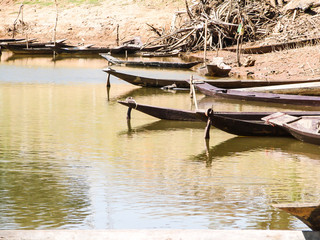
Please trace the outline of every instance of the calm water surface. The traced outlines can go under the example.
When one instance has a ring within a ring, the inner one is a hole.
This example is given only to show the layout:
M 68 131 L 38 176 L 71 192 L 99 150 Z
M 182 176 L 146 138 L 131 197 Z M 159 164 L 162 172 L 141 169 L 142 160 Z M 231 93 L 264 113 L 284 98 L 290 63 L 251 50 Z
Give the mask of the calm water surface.
M 308 228 L 297 219 L 272 207 L 274 203 L 301 202 L 320 202 L 320 192 L 318 185 L 320 178 L 320 147 L 287 138 L 238 137 L 211 128 L 211 139 L 207 146 L 203 138 L 205 124 L 161 121 L 133 110 L 130 124 L 126 119 L 126 108 L 116 102 L 132 95 L 140 103 L 191 110 L 192 104 L 187 91 L 167 92 L 156 89 L 139 88 L 111 78 L 112 87 L 108 93 L 105 87 L 106 74 L 100 70 L 107 65 L 105 59 L 64 59 L 54 62 L 49 58 L 8 58 L 3 54 L 0 65 L 0 229 L 127 229 L 131 228 L 234 229 L 288 229 L 303 230 Z M 209 99 L 198 93 L 199 106 L 205 108 L 213 105 L 215 110 L 248 111 L 296 109 L 281 105 L 266 106 L 241 102 Z M 190 72 L 171 72 L 170 74 L 190 76 Z M 164 71 L 155 71 L 151 74 L 166 75 Z

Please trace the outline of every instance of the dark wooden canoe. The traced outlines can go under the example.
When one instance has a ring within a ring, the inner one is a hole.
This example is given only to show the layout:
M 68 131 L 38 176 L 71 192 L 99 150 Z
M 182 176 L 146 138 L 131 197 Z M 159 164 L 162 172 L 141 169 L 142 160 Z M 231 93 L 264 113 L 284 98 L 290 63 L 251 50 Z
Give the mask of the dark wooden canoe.
M 27 54 L 33 54 L 31 55 L 40 54 L 53 54 L 53 53 L 58 51 L 61 47 L 69 47 L 70 45 L 65 44 L 65 39 L 60 40 L 56 41 L 56 43 L 52 42 L 16 42 L 1 44 L 1 48 L 2 47 L 16 54 L 22 55 Z
M 291 214 L 296 217 L 304 223 L 310 228 L 314 231 L 320 231 L 320 204 L 318 203 L 303 204 L 301 203 L 292 203 L 290 204 L 274 204 L 273 207 L 275 207 L 285 211 Z
M 279 112 L 265 117 L 263 120 L 267 123 L 278 126 L 282 127 L 286 130 L 293 136 L 297 139 L 301 141 L 310 143 L 320 145 L 320 116 L 303 116 L 299 117 Z
M 17 42 L 25 40 L 24 38 L 17 39 L 13 38 L 8 38 L 6 39 L 0 39 L 0 43 L 13 42 Z
M 147 77 L 136 75 L 131 74 L 110 68 L 103 69 L 103 71 L 107 73 L 125 81 L 131 84 L 144 87 L 154 87 L 159 88 L 175 84 L 177 88 L 189 88 L 190 86 L 188 82 L 184 79 L 163 79 L 151 77 Z
M 125 81 L 131 84 L 144 87 L 152 87 L 159 88 L 175 84 L 177 88 L 189 88 L 190 86 L 186 79 L 168 79 L 153 77 L 147 77 L 139 75 L 130 74 L 124 71 L 117 70 L 110 68 L 106 68 L 102 70 L 107 73 Z M 213 80 L 206 79 L 198 82 L 204 81 L 209 84 L 217 87 L 226 88 L 236 88 L 260 86 L 277 85 L 288 83 L 288 81 L 276 81 L 272 82 L 263 80 L 248 80 L 226 79 L 217 79 Z M 315 82 L 320 80 L 305 80 L 303 81 L 290 81 L 290 83 Z
M 270 112 L 220 112 L 208 111 L 207 115 L 211 117 L 211 124 L 215 127 L 228 133 L 240 136 L 291 136 L 288 131 L 281 127 L 282 126 L 271 125 L 265 122 L 262 118 L 269 115 Z M 289 112 L 294 116 L 299 117 L 303 115 L 319 115 L 320 117 L 320 112 L 313 112 Z
M 273 113 L 271 112 L 232 112 L 196 111 L 188 111 L 168 108 L 164 108 L 136 103 L 133 99 L 129 98 L 125 101 L 118 101 L 119 103 L 128 107 L 131 109 L 135 109 L 148 115 L 164 120 L 187 121 L 207 121 L 209 115 L 212 126 L 229 133 L 242 136 L 291 136 L 288 131 L 278 126 L 272 126 L 261 119 Z M 288 112 L 288 114 L 299 117 L 305 115 L 320 115 L 320 112 L 313 112 Z
M 200 122 L 201 121 L 201 115 L 199 115 L 195 112 L 190 111 L 180 110 L 168 108 L 155 107 L 153 106 L 140 104 L 136 103 L 133 99 L 129 98 L 128 97 L 126 101 L 119 101 L 117 102 L 128 107 L 139 111 L 154 117 L 165 120 L 186 121 Z
M 10 47 L 6 49 L 10 50 L 13 53 L 19 55 L 33 55 L 42 54 L 46 55 L 53 54 L 54 50 L 52 48 L 48 47 L 44 47 L 40 48 L 36 47 L 24 48 L 15 48 L 10 46 Z
M 195 84 L 196 89 L 208 96 L 213 96 L 231 99 L 245 100 L 250 101 L 259 101 L 271 103 L 293 104 L 294 105 L 316 106 L 320 106 L 320 97 L 314 96 L 291 95 L 287 94 L 277 94 L 257 92 L 251 92 L 243 91 L 228 89 L 220 88 L 216 87 L 204 82 L 199 82 Z
M 31 40 L 27 41 L 9 42 L 1 43 L 0 45 L 5 49 L 11 50 L 13 51 L 17 51 L 20 49 L 37 48 L 35 49 L 42 48 L 49 48 L 54 45 L 54 42 L 51 41 L 47 42 L 38 42 Z M 61 47 L 69 47 L 71 46 L 65 43 L 66 39 L 62 39 L 56 41 L 55 45 Z
M 74 54 L 79 55 L 77 54 L 86 55 L 96 55 L 104 53 L 106 53 L 110 52 L 110 48 L 104 47 L 72 47 L 64 48 L 65 47 L 61 48 L 57 51 L 60 54 Z
M 152 61 L 129 61 L 121 60 L 112 56 L 109 54 L 100 54 L 102 57 L 106 59 L 109 63 L 121 65 L 139 67 L 149 67 L 168 68 L 180 68 L 187 69 L 192 67 L 200 63 L 202 61 L 190 62 L 172 62 Z

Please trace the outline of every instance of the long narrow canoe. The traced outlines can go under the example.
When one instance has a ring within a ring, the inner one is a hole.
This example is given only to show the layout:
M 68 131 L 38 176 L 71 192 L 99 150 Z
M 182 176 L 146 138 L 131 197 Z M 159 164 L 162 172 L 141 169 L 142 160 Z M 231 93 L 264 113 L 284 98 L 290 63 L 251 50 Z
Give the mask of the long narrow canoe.
M 42 55 L 46 55 L 53 54 L 54 50 L 52 48 L 48 47 L 39 47 L 21 48 L 16 48 L 11 47 L 7 48 L 9 50 L 13 53 L 19 55 L 38 55 L 36 54 Z
M 103 53 L 107 53 L 110 52 L 110 48 L 106 47 L 71 47 L 67 48 L 63 47 L 64 48 L 60 48 L 58 51 L 59 54 L 73 54 L 90 55 L 94 54 L 98 55 Z
M 310 95 L 320 95 L 320 79 L 311 79 L 310 82 L 290 84 L 277 85 L 273 86 L 253 87 L 254 88 L 241 88 L 235 90 L 245 91 L 262 92 L 281 94 L 289 94 Z
M 274 204 L 273 207 L 275 207 L 287 212 L 291 214 L 299 219 L 314 231 L 320 231 L 320 203 L 311 203 L 307 204 L 297 203 L 292 203 L 290 204 Z
M 200 111 L 190 111 L 168 108 L 164 108 L 136 103 L 133 99 L 130 98 L 125 101 L 117 101 L 121 104 L 146 114 L 163 120 L 186 121 L 207 121 L 210 116 L 212 126 L 231 134 L 243 136 L 291 136 L 288 131 L 287 131 L 281 127 L 271 125 L 265 122 L 262 118 L 272 114 L 274 112 L 219 112 L 199 110 Z M 309 115 L 308 116 L 316 115 L 320 116 L 320 112 L 307 111 L 309 112 L 286 112 L 286 113 L 297 117 Z
M 65 39 L 64 39 L 54 42 L 12 42 L 8 42 L 0 45 L 2 47 L 14 53 L 15 54 L 19 54 L 23 55 L 28 54 L 53 54 L 54 51 L 58 51 L 61 47 L 69 47 L 70 45 L 65 44 Z
M 200 122 L 201 121 L 201 115 L 199 115 L 195 112 L 168 108 L 155 107 L 153 106 L 140 104 L 136 103 L 133 99 L 129 98 L 125 101 L 119 101 L 117 102 L 128 107 L 144 113 L 151 116 L 161 119 L 165 120 L 186 121 Z
M 216 87 L 204 82 L 199 82 L 195 84 L 196 89 L 208 96 L 214 96 L 223 98 L 243 100 L 252 101 L 258 101 L 272 103 L 292 104 L 295 105 L 316 106 L 320 106 L 320 97 L 314 96 L 291 95 L 287 94 L 276 94 L 259 92 L 243 91 L 228 89 L 220 88 Z
M 28 48 L 44 48 L 48 46 L 49 45 L 53 45 L 54 43 L 53 41 L 45 42 L 36 42 L 32 40 L 30 40 L 28 41 L 9 42 L 0 43 L 1 46 L 5 49 L 12 50 L 16 50 Z M 56 40 L 55 44 L 61 47 L 69 47 L 72 46 L 65 43 L 66 39 Z
M 140 75 L 130 74 L 125 71 L 116 70 L 112 68 L 106 68 L 102 70 L 107 73 L 125 81 L 131 84 L 143 87 L 152 87 L 159 88 L 175 84 L 177 88 L 189 88 L 190 86 L 186 79 L 173 79 L 153 77 L 147 77 Z M 277 81 L 255 80 L 249 80 L 227 79 L 213 79 L 215 80 L 208 79 L 204 79 L 205 82 L 216 87 L 227 88 L 257 87 L 260 86 L 278 85 L 281 84 L 288 83 L 288 81 Z M 318 81 L 320 80 L 298 80 L 296 81 L 290 81 L 290 83 L 297 83 Z
M 25 38 L 16 39 L 12 38 L 8 38 L 6 39 L 0 39 L 0 43 L 15 42 L 17 42 L 25 40 Z
M 127 66 L 144 67 L 150 67 L 169 68 L 182 68 L 187 69 L 192 67 L 200 63 L 201 63 L 201 61 L 191 62 L 173 62 L 153 61 L 129 61 L 121 60 L 112 56 L 109 54 L 99 54 L 109 62 L 113 64 L 123 65 Z
M 184 79 L 163 79 L 159 78 L 147 77 L 137 75 L 129 74 L 128 73 L 112 69 L 113 68 L 107 68 L 102 70 L 107 73 L 125 81 L 131 84 L 144 87 L 154 87 L 159 88 L 174 84 L 179 88 L 189 88 L 190 86 L 188 82 Z

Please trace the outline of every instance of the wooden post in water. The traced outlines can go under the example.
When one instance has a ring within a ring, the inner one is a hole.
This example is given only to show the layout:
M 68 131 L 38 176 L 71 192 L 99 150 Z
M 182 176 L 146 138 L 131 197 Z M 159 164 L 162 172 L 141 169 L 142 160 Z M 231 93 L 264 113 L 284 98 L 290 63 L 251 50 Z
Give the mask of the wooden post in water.
M 131 113 L 132 109 L 133 108 L 129 107 L 127 113 L 127 120 L 130 120 L 131 118 Z
M 110 99 L 110 87 L 106 87 L 107 93 L 107 100 L 109 103 Z
M 208 118 L 207 123 L 205 130 L 205 139 L 210 139 L 210 135 L 211 119 L 211 114 L 213 114 L 213 110 L 211 108 L 207 110 L 206 114 L 207 118 Z
M 210 139 L 210 132 L 211 122 L 211 118 L 208 116 L 207 124 L 205 130 L 205 139 Z
M 109 88 L 111 87 L 110 80 L 110 73 L 108 73 L 107 78 L 107 80 L 106 87 Z

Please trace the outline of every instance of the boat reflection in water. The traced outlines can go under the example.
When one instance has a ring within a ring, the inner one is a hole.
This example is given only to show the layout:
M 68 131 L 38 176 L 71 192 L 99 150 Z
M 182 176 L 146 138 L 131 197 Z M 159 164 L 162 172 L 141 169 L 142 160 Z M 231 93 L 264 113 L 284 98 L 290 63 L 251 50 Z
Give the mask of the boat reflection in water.
M 136 127 L 132 127 L 131 120 L 127 120 L 128 131 L 122 131 L 118 134 L 121 135 L 126 134 L 131 135 L 136 133 L 154 131 L 173 131 L 187 129 L 205 129 L 206 123 L 204 122 L 193 122 L 181 121 L 177 121 L 159 120 L 151 123 Z
M 297 160 L 307 159 L 317 161 L 315 162 L 320 163 L 319 156 L 320 147 L 296 141 L 294 138 L 278 137 L 234 137 L 218 144 L 210 147 L 209 145 L 209 141 L 206 141 L 204 145 L 206 150 L 202 153 L 191 157 L 192 160 L 199 162 L 205 162 L 207 167 L 210 167 L 215 160 L 218 160 L 223 157 L 238 156 L 246 152 L 276 152 L 280 153 L 279 157 L 283 157 L 284 153 L 293 156 Z

